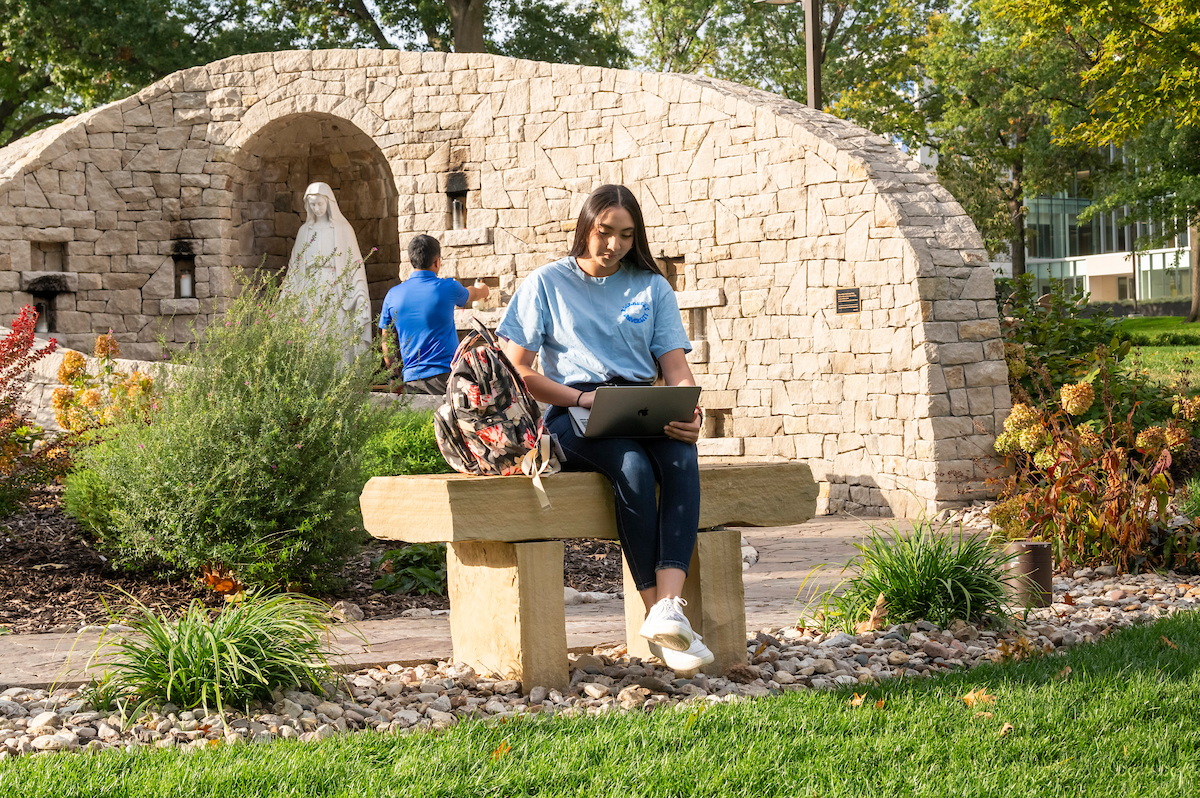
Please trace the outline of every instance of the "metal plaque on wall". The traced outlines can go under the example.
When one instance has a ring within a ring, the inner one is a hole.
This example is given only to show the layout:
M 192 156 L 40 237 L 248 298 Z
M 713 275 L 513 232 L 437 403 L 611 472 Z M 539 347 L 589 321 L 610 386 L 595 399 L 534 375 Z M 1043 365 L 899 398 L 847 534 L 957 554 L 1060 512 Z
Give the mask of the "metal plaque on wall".
M 836 314 L 856 313 L 861 311 L 860 288 L 841 288 L 836 290 Z

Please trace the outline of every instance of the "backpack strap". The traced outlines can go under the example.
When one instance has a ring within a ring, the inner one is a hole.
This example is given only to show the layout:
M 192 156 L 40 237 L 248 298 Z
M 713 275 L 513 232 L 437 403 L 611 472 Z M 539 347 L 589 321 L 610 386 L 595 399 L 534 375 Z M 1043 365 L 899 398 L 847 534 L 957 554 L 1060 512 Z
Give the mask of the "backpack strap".
M 521 459 L 521 470 L 524 475 L 531 478 L 540 506 L 543 511 L 551 509 L 551 504 L 541 478 L 542 474 L 552 470 L 552 452 L 550 435 L 544 431 L 543 426 L 539 424 L 537 445 L 529 450 Z

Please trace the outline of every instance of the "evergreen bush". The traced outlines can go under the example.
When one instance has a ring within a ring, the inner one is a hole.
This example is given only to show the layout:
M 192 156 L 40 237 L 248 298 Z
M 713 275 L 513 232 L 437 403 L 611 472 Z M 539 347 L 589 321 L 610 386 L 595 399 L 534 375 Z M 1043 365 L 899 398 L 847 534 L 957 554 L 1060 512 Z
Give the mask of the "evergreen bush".
M 407 408 L 387 408 L 378 411 L 379 421 L 374 425 L 378 430 L 366 443 L 362 456 L 364 481 L 376 476 L 447 473 L 452 471 L 441 454 L 435 438 L 432 411 L 420 411 Z
M 373 432 L 367 394 L 379 364 L 379 353 L 370 350 L 351 357 L 359 332 L 336 320 L 340 297 L 282 296 L 276 283 L 258 287 L 244 280 L 240 294 L 224 316 L 206 329 L 203 341 L 178 360 L 187 367 L 172 371 L 161 406 L 147 423 L 120 423 L 80 456 L 81 466 L 95 472 L 111 500 L 109 540 L 118 561 L 132 563 L 160 561 L 194 571 L 227 568 L 246 586 L 303 584 L 324 590 L 363 537 L 357 499 L 362 485 L 360 451 Z

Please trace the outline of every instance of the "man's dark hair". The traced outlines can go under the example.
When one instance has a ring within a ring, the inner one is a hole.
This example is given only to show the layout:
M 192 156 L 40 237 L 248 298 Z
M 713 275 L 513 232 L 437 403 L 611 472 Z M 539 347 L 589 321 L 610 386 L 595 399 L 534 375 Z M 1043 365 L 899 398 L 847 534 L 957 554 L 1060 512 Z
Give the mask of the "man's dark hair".
M 413 238 L 408 245 L 409 260 L 412 268 L 420 270 L 427 270 L 431 268 L 436 260 L 440 257 L 441 249 L 439 241 L 431 236 L 422 234 Z

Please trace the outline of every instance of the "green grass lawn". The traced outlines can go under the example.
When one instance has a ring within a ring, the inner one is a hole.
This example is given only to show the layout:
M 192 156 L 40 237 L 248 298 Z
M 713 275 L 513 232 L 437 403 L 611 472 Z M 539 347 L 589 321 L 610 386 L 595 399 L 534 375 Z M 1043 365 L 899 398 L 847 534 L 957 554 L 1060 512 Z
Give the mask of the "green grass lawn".
M 1118 325 L 1120 329 L 1131 334 L 1139 333 L 1144 334 L 1154 334 L 1168 332 L 1188 332 L 1195 331 L 1200 332 L 1200 325 L 1194 324 L 1185 324 L 1184 317 L 1172 316 L 1151 316 L 1153 317 L 1126 318 L 1119 321 Z
M 1133 348 L 1128 358 L 1122 363 L 1126 369 L 1137 369 L 1147 371 L 1152 382 L 1167 387 L 1178 385 L 1183 380 L 1187 380 L 1192 393 L 1200 388 L 1200 347 L 1186 346 L 1142 346 Z
M 96 756 L 48 755 L 0 763 L 0 796 L 233 796 L 739 796 L 1080 796 L 1186 796 L 1200 793 L 1200 615 L 1190 614 L 1117 634 L 1100 644 L 1076 649 L 1060 657 L 986 667 L 938 679 L 895 682 L 869 688 L 860 706 L 850 705 L 851 692 L 797 693 L 745 703 L 591 719 L 536 720 L 501 724 L 468 723 L 439 734 L 395 735 L 359 734 L 314 744 L 282 743 L 191 753 L 152 750 L 133 756 L 112 752 Z M 992 699 L 971 708 L 961 697 L 980 688 Z

